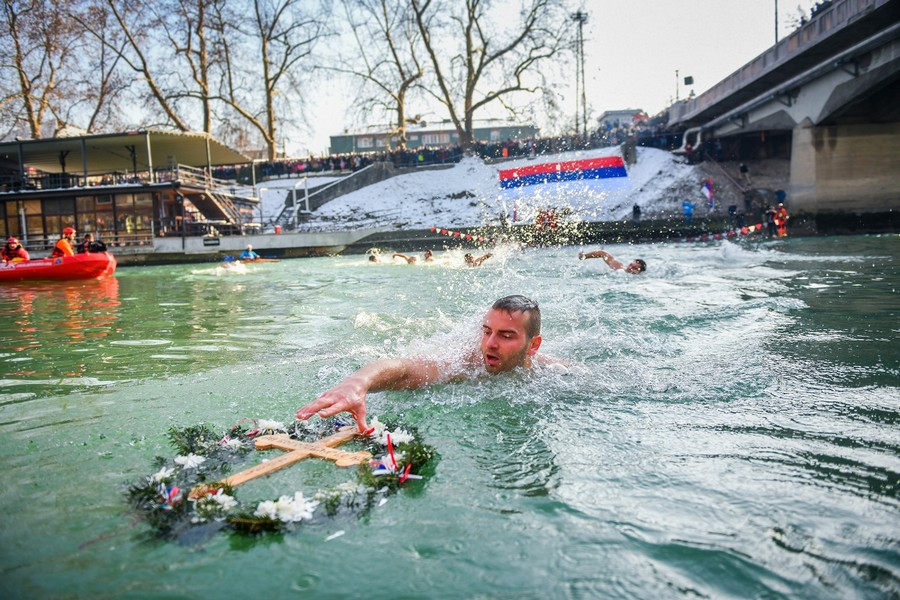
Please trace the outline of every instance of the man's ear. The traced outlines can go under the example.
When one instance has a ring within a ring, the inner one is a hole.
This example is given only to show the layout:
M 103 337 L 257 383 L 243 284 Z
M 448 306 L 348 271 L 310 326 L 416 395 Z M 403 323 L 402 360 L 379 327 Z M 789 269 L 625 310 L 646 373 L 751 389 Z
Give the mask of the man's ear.
M 529 343 L 528 355 L 532 356 L 536 354 L 542 342 L 542 337 L 539 335 L 532 338 Z

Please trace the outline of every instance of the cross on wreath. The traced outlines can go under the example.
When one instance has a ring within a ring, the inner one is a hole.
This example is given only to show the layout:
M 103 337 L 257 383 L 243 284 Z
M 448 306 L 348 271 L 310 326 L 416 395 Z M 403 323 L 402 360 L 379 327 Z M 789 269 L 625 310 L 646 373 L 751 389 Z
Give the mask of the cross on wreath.
M 256 450 L 280 449 L 288 452 L 268 461 L 256 465 L 226 478 L 217 483 L 206 483 L 195 486 L 190 493 L 189 498 L 198 498 L 223 485 L 235 487 L 251 480 L 271 473 L 310 457 L 317 457 L 334 461 L 338 467 L 346 467 L 360 464 L 371 459 L 372 455 L 368 451 L 349 452 L 333 448 L 356 437 L 355 427 L 350 426 L 341 429 L 337 432 L 316 442 L 303 442 L 291 439 L 287 434 L 278 434 L 261 436 L 255 440 Z

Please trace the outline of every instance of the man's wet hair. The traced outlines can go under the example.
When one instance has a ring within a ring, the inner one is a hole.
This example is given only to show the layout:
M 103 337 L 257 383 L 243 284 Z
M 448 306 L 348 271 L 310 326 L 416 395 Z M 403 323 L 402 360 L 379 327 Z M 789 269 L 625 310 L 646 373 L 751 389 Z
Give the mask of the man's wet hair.
M 526 335 L 530 338 L 540 335 L 541 327 L 541 315 L 538 303 L 522 295 L 511 295 L 499 299 L 492 304 L 492 309 L 498 310 L 502 310 L 508 313 L 519 312 L 527 313 L 528 321 L 526 325 Z
M 636 261 L 640 266 L 640 272 L 642 272 L 646 271 L 646 263 L 644 260 L 640 259 L 635 259 L 635 263 Z

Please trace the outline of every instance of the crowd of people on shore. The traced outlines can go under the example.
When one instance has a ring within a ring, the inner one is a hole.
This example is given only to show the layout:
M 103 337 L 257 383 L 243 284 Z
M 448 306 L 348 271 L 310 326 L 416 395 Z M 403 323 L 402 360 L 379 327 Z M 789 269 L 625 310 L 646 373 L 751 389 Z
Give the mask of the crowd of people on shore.
M 511 139 L 490 142 L 476 141 L 469 150 L 468 154 L 487 160 L 497 160 L 540 156 L 570 151 L 616 146 L 632 138 L 638 145 L 669 149 L 675 148 L 680 144 L 682 132 L 668 129 L 664 126 L 641 121 L 628 123 L 612 123 L 590 132 L 586 135 L 569 135 L 533 138 Z M 321 157 L 289 158 L 255 163 L 256 181 L 286 178 L 298 178 L 311 174 L 345 174 L 352 173 L 377 162 L 387 162 L 398 168 L 411 168 L 440 164 L 457 163 L 467 154 L 461 145 L 451 145 L 388 149 L 372 152 L 362 152 L 338 154 Z M 247 184 L 251 179 L 249 167 L 221 166 L 213 170 L 213 177 L 224 180 L 236 180 Z

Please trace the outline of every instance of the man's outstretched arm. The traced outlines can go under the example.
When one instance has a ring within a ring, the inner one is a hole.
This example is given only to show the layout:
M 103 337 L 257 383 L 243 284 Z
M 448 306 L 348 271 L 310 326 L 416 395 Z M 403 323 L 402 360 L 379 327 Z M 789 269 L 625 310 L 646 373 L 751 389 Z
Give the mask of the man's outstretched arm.
M 316 414 L 323 418 L 333 416 L 344 411 L 349 412 L 356 422 L 360 432 L 365 432 L 368 428 L 366 422 L 366 393 L 388 390 L 414 389 L 433 384 L 443 379 L 446 375 L 438 363 L 429 360 L 416 358 L 379 360 L 369 363 L 348 376 L 337 385 L 321 394 L 316 400 L 298 410 L 296 415 L 299 420 L 306 420 Z

